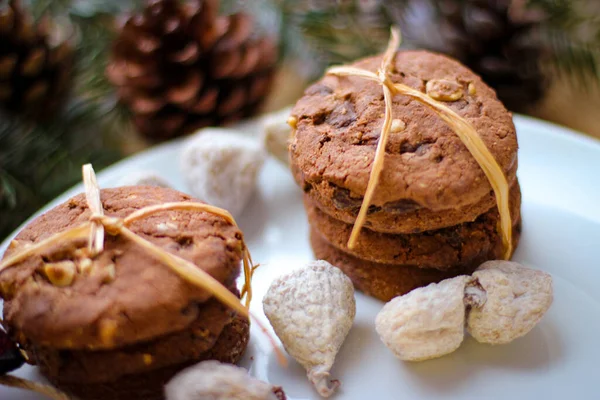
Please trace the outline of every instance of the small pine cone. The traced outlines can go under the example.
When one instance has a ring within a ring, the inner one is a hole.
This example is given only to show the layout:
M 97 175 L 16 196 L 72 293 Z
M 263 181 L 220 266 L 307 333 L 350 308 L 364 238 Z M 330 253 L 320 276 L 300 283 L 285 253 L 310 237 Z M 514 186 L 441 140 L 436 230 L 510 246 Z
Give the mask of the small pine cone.
M 225 124 L 254 114 L 270 90 L 277 57 L 277 44 L 269 38 L 258 38 L 253 33 L 254 23 L 247 14 L 240 13 L 229 16 L 218 16 L 218 2 L 214 0 L 199 0 L 183 3 L 176 0 L 150 0 L 142 13 L 129 16 L 114 44 L 111 59 L 107 69 L 107 76 L 118 89 L 119 99 L 131 109 L 135 124 L 142 135 L 154 140 L 164 140 L 192 132 L 201 127 Z
M 35 24 L 30 16 L 23 9 L 18 0 L 11 0 L 7 3 L 0 0 L 0 106 L 10 113 L 21 113 L 43 118 L 48 116 L 60 105 L 69 83 L 73 60 L 72 33 L 64 26 L 53 25 L 47 17 Z

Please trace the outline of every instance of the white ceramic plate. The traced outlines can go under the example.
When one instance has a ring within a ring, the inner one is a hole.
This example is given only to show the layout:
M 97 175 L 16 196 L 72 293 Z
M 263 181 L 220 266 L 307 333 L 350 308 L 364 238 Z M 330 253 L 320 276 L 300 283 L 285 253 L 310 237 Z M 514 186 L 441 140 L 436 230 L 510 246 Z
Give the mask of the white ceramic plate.
M 524 232 L 515 259 L 527 265 L 550 272 L 554 278 L 556 299 L 548 314 L 530 334 L 508 345 L 493 347 L 467 339 L 457 352 L 440 359 L 419 363 L 404 363 L 395 359 L 379 340 L 373 326 L 374 319 L 382 304 L 357 292 L 357 314 L 355 323 L 338 357 L 332 374 L 344 382 L 336 399 L 564 399 L 598 399 L 597 380 L 600 375 L 600 163 L 600 143 L 559 127 L 532 119 L 516 116 L 520 148 L 519 176 L 523 193 Z M 251 309 L 266 322 L 262 309 L 261 298 L 274 277 L 302 265 L 313 258 L 308 239 L 308 229 L 300 194 L 288 171 L 274 160 L 268 160 L 261 174 L 258 193 L 239 221 L 255 261 L 262 264 L 254 278 L 255 300 Z M 292 360 L 288 369 L 281 369 L 260 331 L 254 327 L 249 348 L 242 364 L 261 379 L 283 386 L 290 400 L 319 398 L 307 383 L 303 369 Z M 186 190 L 176 165 L 182 141 L 156 147 L 117 164 L 98 175 L 101 187 L 113 186 L 130 170 L 156 169 L 178 189 Z M 40 399 L 33 394 L 0 388 L 0 399 L 31 400 Z M 77 186 L 48 206 L 54 206 L 82 189 Z M 33 368 L 24 368 L 17 374 L 39 380 Z M 255 127 L 245 128 L 251 134 Z

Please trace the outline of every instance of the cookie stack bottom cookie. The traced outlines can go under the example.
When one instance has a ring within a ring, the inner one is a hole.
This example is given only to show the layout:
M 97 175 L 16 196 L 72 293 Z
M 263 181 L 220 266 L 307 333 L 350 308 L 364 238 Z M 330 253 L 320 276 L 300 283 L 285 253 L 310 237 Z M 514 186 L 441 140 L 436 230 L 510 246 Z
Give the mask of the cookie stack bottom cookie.
M 474 221 L 436 230 L 410 234 L 390 234 L 377 232 L 364 228 L 361 232 L 355 248 L 350 251 L 346 245 L 353 226 L 335 219 L 322 210 L 309 196 L 305 195 L 305 206 L 311 227 L 310 240 L 316 258 L 326 260 L 343 270 L 351 279 L 358 290 L 381 300 L 386 301 L 420 287 L 462 274 L 470 274 L 485 261 L 501 258 L 504 251 L 501 238 L 497 231 L 497 226 L 499 218 L 498 211 L 494 208 L 481 215 Z M 519 185 L 516 181 L 511 190 L 511 212 L 513 219 L 513 249 L 518 245 L 521 231 L 521 220 L 520 211 L 521 197 Z
M 179 334 L 179 344 L 172 343 L 169 337 L 157 340 L 147 345 L 149 351 L 163 354 L 165 350 L 172 353 L 172 357 L 163 357 L 162 361 L 178 359 L 175 364 L 163 366 L 157 369 L 124 375 L 111 382 L 88 382 L 77 379 L 78 371 L 82 366 L 81 362 L 85 355 L 46 349 L 40 349 L 34 353 L 39 367 L 51 383 L 80 398 L 91 400 L 164 400 L 163 387 L 172 377 L 185 368 L 205 360 L 215 360 L 226 363 L 236 364 L 244 354 L 249 338 L 249 320 L 236 315 L 225 327 L 212 347 L 199 353 L 195 349 L 197 343 L 202 342 L 202 331 L 191 328 Z M 105 358 L 115 362 L 139 354 L 140 346 L 131 346 L 104 353 Z M 114 364 L 102 363 L 95 366 L 99 371 L 114 369 Z M 152 353 L 146 353 L 150 357 L 154 357 Z

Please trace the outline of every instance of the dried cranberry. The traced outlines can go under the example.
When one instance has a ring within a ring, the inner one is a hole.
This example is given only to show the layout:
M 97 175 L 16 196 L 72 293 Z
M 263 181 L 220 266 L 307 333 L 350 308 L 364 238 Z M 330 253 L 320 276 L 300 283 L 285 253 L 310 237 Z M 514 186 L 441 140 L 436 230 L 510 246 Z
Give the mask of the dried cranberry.
M 12 342 L 8 336 L 4 331 L 0 329 L 0 376 L 6 374 L 19 368 L 25 363 L 25 359 L 17 347 L 14 342 Z
M 287 398 L 282 388 L 280 387 L 274 387 L 273 390 L 273 392 L 278 400 L 287 400 Z

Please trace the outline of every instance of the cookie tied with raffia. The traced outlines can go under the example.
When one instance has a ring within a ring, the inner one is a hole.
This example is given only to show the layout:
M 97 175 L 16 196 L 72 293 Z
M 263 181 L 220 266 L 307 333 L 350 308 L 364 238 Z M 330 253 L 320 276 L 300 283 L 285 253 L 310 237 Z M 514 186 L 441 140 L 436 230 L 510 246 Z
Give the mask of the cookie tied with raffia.
M 510 193 L 519 193 L 516 177 L 518 144 L 512 116 L 480 77 L 456 61 L 444 56 L 424 51 L 397 51 L 400 35 L 393 29 L 391 41 L 385 54 L 361 60 L 349 65 L 330 68 L 321 80 L 308 88 L 291 112 L 290 124 L 294 132 L 290 149 L 291 165 L 296 181 L 303 188 L 309 207 L 315 207 L 335 222 L 326 225 L 311 223 L 318 241 L 343 237 L 342 232 L 348 232 L 345 243 L 332 243 L 344 256 L 334 257 L 338 260 L 352 260 L 351 265 L 337 265 L 342 269 L 365 272 L 353 279 L 357 287 L 363 286 L 371 256 L 367 249 L 384 247 L 389 250 L 378 255 L 377 265 L 447 270 L 474 263 L 467 254 L 484 254 L 483 261 L 492 258 L 510 258 L 518 241 L 520 200 L 511 206 Z M 388 288 L 381 287 L 372 293 L 375 297 L 386 298 L 391 294 Z M 441 240 L 447 244 L 448 259 L 433 243 Z M 407 287 L 400 281 L 390 281 L 385 284 L 394 287 Z M 488 215 L 495 215 L 496 223 L 484 223 Z M 500 242 L 501 252 L 493 251 L 493 242 Z M 436 281 L 440 274 L 432 272 L 430 282 Z
M 249 15 L 241 13 L 221 17 L 218 12 L 219 5 L 217 0 L 150 0 L 141 13 L 131 15 L 125 22 L 114 44 L 110 63 L 107 69 L 107 76 L 118 89 L 118 94 L 122 102 L 128 106 L 133 114 L 136 127 L 144 136 L 156 140 L 164 140 L 190 132 L 202 127 L 225 124 L 251 115 L 257 111 L 270 89 L 277 56 L 277 43 L 269 37 L 261 37 L 256 34 L 254 23 Z
M 0 264 L 0 294 L 4 302 L 4 325 L 31 362 L 39 366 L 43 374 L 57 387 L 82 399 L 162 399 L 162 386 L 176 373 L 190 364 L 209 359 L 230 363 L 236 363 L 244 353 L 249 337 L 249 303 L 251 296 L 252 263 L 241 232 L 227 211 L 196 201 L 189 196 L 171 189 L 147 186 L 134 186 L 99 190 L 91 166 L 84 166 L 85 193 L 74 197 L 37 218 L 21 231 L 12 242 Z M 240 293 L 236 285 L 242 262 L 246 283 Z M 240 295 L 246 298 L 246 305 L 240 303 Z

